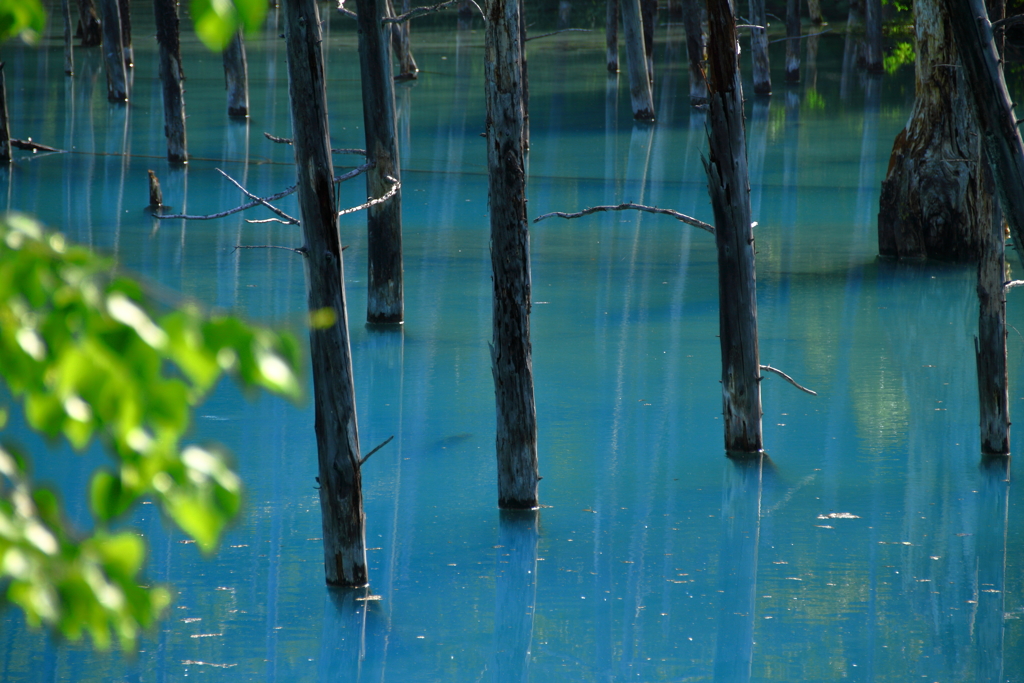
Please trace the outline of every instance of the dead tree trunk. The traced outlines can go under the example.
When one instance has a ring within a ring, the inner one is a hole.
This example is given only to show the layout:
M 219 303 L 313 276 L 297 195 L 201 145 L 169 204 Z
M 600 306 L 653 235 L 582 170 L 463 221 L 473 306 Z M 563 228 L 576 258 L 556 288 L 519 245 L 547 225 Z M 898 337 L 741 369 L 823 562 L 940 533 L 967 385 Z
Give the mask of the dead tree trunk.
M 981 450 L 983 454 L 996 455 L 1009 454 L 1009 437 L 1008 388 L 1005 304 L 1005 268 L 1003 222 L 999 211 L 995 211 L 992 222 L 982 232 L 982 252 L 978 267 L 979 331 L 975 340 L 979 395 Z
M 991 222 L 994 200 L 983 184 L 979 130 L 968 99 L 969 86 L 958 64 L 959 60 L 947 13 L 938 0 L 917 0 L 915 4 L 917 65 L 916 70 L 916 100 L 909 122 L 895 140 L 886 178 L 882 185 L 878 219 L 879 253 L 883 256 L 906 258 L 929 258 L 965 262 L 977 261 L 981 254 L 982 233 Z
M 622 11 L 623 32 L 626 45 L 626 53 L 633 115 L 635 120 L 654 121 L 655 117 L 651 85 L 647 70 L 642 24 L 641 7 L 641 0 L 619 0 Z
M 390 23 L 390 29 L 391 43 L 393 52 L 398 63 L 399 73 L 394 77 L 398 82 L 418 79 L 418 66 L 411 52 L 410 37 L 410 20 L 399 23 Z M 386 0 L 387 17 L 396 17 L 397 13 L 392 0 Z M 403 0 L 402 13 L 408 12 L 410 8 L 409 0 Z
M 499 507 L 507 509 L 529 509 L 537 506 L 538 473 L 537 432 L 530 333 L 531 283 L 529 236 L 526 213 L 526 191 L 523 138 L 522 72 L 518 0 L 488 0 L 485 9 L 485 92 L 487 157 L 488 161 L 493 301 L 492 371 L 496 398 L 496 446 L 499 496 Z
M 72 34 L 71 17 L 70 13 L 69 0 L 61 0 L 62 15 L 64 23 L 64 54 L 65 56 L 64 69 L 66 75 L 73 75 L 73 55 Z
M 167 159 L 172 163 L 185 163 L 187 159 L 187 148 L 185 122 L 185 112 L 182 82 L 183 77 L 180 50 L 180 29 L 176 0 L 154 0 L 155 19 L 160 59 L 159 71 L 162 85 L 165 123 L 165 131 L 168 147 Z
M 683 23 L 686 35 L 689 77 L 690 104 L 694 107 L 702 107 L 707 105 L 707 89 L 703 66 L 704 60 L 704 44 L 701 15 L 702 11 L 700 3 L 696 0 L 682 0 Z
M 238 31 L 223 53 L 223 63 L 227 96 L 227 111 L 229 117 L 243 119 L 248 117 L 249 100 L 248 91 L 247 60 L 245 46 L 242 32 Z
M 821 9 L 821 0 L 808 0 L 808 12 L 810 20 L 814 25 L 818 26 L 822 25 L 824 21 Z
M 284 0 L 286 47 L 301 222 L 305 241 L 309 309 L 323 319 L 322 311 L 331 311 L 332 324 L 310 329 L 311 360 L 313 365 L 314 397 L 326 582 L 331 585 L 358 586 L 367 584 L 364 521 L 361 486 L 360 455 L 341 251 L 330 148 L 320 17 L 315 0 Z
M 865 68 L 869 73 L 878 74 L 883 73 L 882 32 L 882 9 L 881 0 L 865 0 L 865 8 L 866 40 Z M 916 7 L 919 3 L 915 0 L 915 15 L 917 11 Z
M 751 43 L 753 86 L 755 94 L 768 95 L 772 93 L 767 33 L 767 18 L 765 6 L 765 0 L 749 0 L 750 20 L 752 24 L 751 33 Z
M 126 69 L 133 69 L 133 52 L 131 30 L 131 13 L 130 0 L 118 0 L 119 15 L 121 26 L 121 36 L 123 55 Z
M 787 82 L 794 83 L 800 81 L 800 41 L 801 32 L 800 17 L 800 0 L 787 0 L 786 28 L 787 32 L 786 51 L 786 67 L 785 78 Z
M 359 47 L 364 124 L 367 159 L 374 166 L 366 173 L 366 190 L 369 197 L 382 197 L 400 178 L 400 167 L 396 133 L 394 87 L 388 38 L 383 21 L 386 15 L 386 0 L 357 0 Z M 404 314 L 401 207 L 401 190 L 389 201 L 372 206 L 367 210 L 368 254 L 367 322 L 374 324 L 402 324 Z
M 0 62 L 0 163 L 4 164 L 8 164 L 12 161 L 11 144 L 8 110 L 6 102 L 6 90 L 4 68 L 6 63 Z
M 737 58 L 737 36 L 734 11 L 730 0 L 709 0 L 709 112 L 708 127 L 709 149 L 706 167 L 710 195 L 715 218 L 719 289 L 723 406 L 726 452 L 740 454 L 759 453 L 762 449 L 760 382 L 755 281 L 754 240 L 751 224 L 742 91 Z
M 100 45 L 103 39 L 102 25 L 96 5 L 94 0 L 79 0 L 79 26 L 81 34 L 81 43 L 82 47 L 92 47 Z
M 128 99 L 126 71 L 118 0 L 101 0 L 103 36 L 103 48 L 108 88 L 108 101 L 115 103 L 127 103 Z
M 528 152 L 530 145 L 529 86 L 529 81 L 527 51 L 527 29 L 525 0 L 519 0 L 519 32 L 521 51 L 522 104 L 523 116 L 523 151 L 524 155 Z
M 606 42 L 607 70 L 611 73 L 616 73 L 619 71 L 618 48 L 619 0 L 607 0 L 606 9 Z
M 658 0 L 641 0 L 641 6 L 646 64 L 647 71 L 649 80 L 653 90 L 654 78 L 654 55 L 655 27 L 657 19 L 658 7 Z

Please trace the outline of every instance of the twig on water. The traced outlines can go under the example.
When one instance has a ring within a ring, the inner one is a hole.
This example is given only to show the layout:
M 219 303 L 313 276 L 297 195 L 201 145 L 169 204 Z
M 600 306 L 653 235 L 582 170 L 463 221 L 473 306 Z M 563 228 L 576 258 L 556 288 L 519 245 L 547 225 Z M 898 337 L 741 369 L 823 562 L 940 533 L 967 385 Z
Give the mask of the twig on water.
M 774 373 L 780 376 L 797 388 L 812 395 L 817 396 L 816 392 L 805 387 L 796 382 L 792 377 L 780 370 L 769 365 L 759 365 L 760 369 L 763 370 Z
M 533 224 L 553 216 L 569 219 L 580 217 L 598 212 L 611 211 L 635 210 L 652 213 L 667 215 L 687 224 L 701 229 L 711 234 L 715 234 L 714 226 L 692 217 L 670 209 L 665 209 L 627 202 L 617 205 L 606 205 L 590 207 L 576 213 L 554 212 L 544 214 L 533 219 Z
M 393 197 L 401 187 L 401 182 L 391 176 L 384 177 L 394 185 L 381 197 L 375 199 L 371 199 L 367 202 L 361 205 L 340 211 L 338 217 L 348 214 L 367 209 L 375 205 L 383 203 Z
M 253 200 L 258 202 L 276 214 L 286 223 L 295 225 L 299 224 L 299 220 L 292 217 L 271 204 L 266 200 L 252 194 L 234 179 L 220 168 L 215 169 L 226 178 L 248 197 Z
M 371 456 L 392 441 L 395 435 L 390 436 L 390 437 L 370 451 L 360 460 L 359 464 L 360 468 L 369 458 Z

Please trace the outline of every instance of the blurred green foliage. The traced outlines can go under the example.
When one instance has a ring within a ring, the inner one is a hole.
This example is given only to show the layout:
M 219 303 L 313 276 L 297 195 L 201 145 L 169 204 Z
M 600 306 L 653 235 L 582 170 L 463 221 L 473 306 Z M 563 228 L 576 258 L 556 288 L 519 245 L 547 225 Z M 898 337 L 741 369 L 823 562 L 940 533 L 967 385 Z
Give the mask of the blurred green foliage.
M 143 499 L 151 500 L 205 551 L 214 550 L 222 530 L 239 509 L 240 481 L 217 450 L 183 444 L 191 412 L 227 372 L 244 385 L 296 398 L 299 348 L 293 337 L 254 327 L 232 317 L 207 315 L 189 303 L 157 316 L 138 283 L 112 273 L 113 263 L 83 248 L 68 245 L 59 233 L 48 232 L 28 216 L 13 214 L 0 218 L 0 377 L 13 399 L 21 403 L 28 426 L 50 437 L 62 437 L 79 450 L 97 438 L 113 458 L 111 465 L 94 473 L 88 494 L 96 528 L 88 536 L 78 537 L 65 524 L 57 496 L 50 490 L 34 487 L 27 474 L 27 456 L 7 444 L 0 448 L 0 585 L 5 585 L 8 599 L 22 608 L 31 624 L 44 624 L 73 639 L 87 632 L 98 647 L 107 647 L 115 635 L 123 647 L 130 647 L 139 631 L 155 621 L 170 600 L 166 590 L 139 584 L 146 548 L 136 533 L 110 531 L 109 524 Z M 0 404 L 0 436 L 8 411 Z
M 235 33 L 240 29 L 246 32 L 253 32 L 262 26 L 267 12 L 267 0 L 190 0 L 190 13 L 193 20 L 196 33 L 208 48 L 215 51 L 222 51 L 227 47 Z
M 46 13 L 39 0 L 0 0 L 0 42 L 3 42 L 15 36 L 19 36 L 27 42 L 33 43 L 42 35 L 46 21 Z

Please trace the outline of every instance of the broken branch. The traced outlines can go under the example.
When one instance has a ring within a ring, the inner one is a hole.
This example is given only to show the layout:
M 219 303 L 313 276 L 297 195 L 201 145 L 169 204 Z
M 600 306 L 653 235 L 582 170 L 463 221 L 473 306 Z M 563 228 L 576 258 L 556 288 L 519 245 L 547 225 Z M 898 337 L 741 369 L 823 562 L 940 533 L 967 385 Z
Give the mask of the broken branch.
M 812 395 L 817 396 L 816 392 L 805 387 L 796 382 L 792 377 L 780 370 L 769 365 L 759 365 L 760 369 L 777 374 L 797 388 Z
M 253 200 L 258 202 L 282 218 L 285 223 L 299 225 L 299 221 L 274 206 L 264 199 L 254 195 L 247 190 L 239 183 L 220 168 L 215 169 L 226 178 L 248 197 Z
M 400 23 L 413 18 L 442 10 L 455 4 L 462 0 L 448 0 L 431 6 L 417 7 L 400 15 L 393 17 L 384 18 L 382 23 L 387 24 Z
M 371 199 L 364 204 L 355 207 L 340 211 L 338 217 L 348 214 L 367 209 L 375 205 L 383 203 L 394 196 L 400 188 L 401 184 L 398 180 L 391 176 L 384 177 L 394 185 L 383 195 L 379 198 Z
M 352 148 L 331 148 L 331 153 L 346 154 L 356 154 L 366 156 L 366 152 L 364 149 Z M 269 140 L 276 143 L 290 145 L 294 143 L 292 139 L 275 136 L 267 132 L 264 132 L 264 136 Z
M 370 451 L 360 460 L 359 464 L 360 468 L 369 458 L 371 456 L 392 441 L 394 437 L 394 434 L 387 439 L 376 447 Z
M 36 152 L 36 151 L 51 152 L 59 152 L 63 150 L 33 142 L 30 138 L 26 141 L 11 138 L 10 141 L 11 146 L 24 150 Z
M 714 226 L 671 209 L 665 209 L 628 202 L 613 206 L 607 205 L 590 207 L 576 213 L 556 212 L 548 213 L 535 218 L 532 222 L 536 223 L 546 218 L 554 216 L 569 219 L 580 217 L 598 212 L 611 211 L 635 210 L 652 213 L 667 215 L 687 224 L 701 229 L 713 235 L 715 231 Z

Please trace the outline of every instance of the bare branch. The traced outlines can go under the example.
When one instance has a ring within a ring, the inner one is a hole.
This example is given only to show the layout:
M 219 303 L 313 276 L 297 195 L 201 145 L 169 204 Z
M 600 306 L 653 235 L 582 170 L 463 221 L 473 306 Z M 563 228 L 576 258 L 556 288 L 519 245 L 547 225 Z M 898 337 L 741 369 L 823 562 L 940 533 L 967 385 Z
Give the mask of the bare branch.
M 1014 280 L 1008 281 L 1004 284 L 1004 290 L 1008 290 L 1016 287 L 1024 285 L 1024 280 Z
M 393 17 L 384 18 L 382 23 L 389 24 L 400 23 L 413 18 L 443 10 L 461 1 L 462 0 L 446 0 L 446 1 L 430 6 L 417 7 L 400 15 Z
M 11 146 L 24 150 L 36 152 L 38 151 L 47 152 L 61 152 L 62 150 L 56 148 L 33 142 L 30 137 L 27 141 L 11 138 L 9 141 Z
M 817 33 L 808 34 L 800 36 L 798 39 L 803 39 L 815 36 L 823 35 L 823 34 L 831 32 L 832 29 L 827 29 Z M 793 39 L 786 36 L 786 38 L 781 38 L 769 41 L 767 41 L 771 44 Z
M 353 154 L 366 156 L 366 152 L 364 149 L 352 148 L 331 148 L 331 153 L 344 154 Z M 264 136 L 271 141 L 275 143 L 293 145 L 293 139 L 278 137 L 264 131 Z
M 220 168 L 216 168 L 216 170 L 226 178 L 248 197 L 253 200 L 258 202 L 273 212 L 284 220 L 284 222 L 291 224 L 299 224 L 299 221 L 272 205 L 266 200 L 254 195 L 247 190 L 238 182 Z
M 999 21 L 992 22 L 991 27 L 993 31 L 1007 28 L 1009 26 L 1024 22 L 1024 14 L 1018 14 L 998 20 Z
M 338 217 L 348 214 L 367 209 L 375 205 L 383 203 L 393 197 L 401 187 L 401 182 L 391 176 L 384 177 L 394 185 L 383 195 L 379 198 L 371 199 L 367 202 L 359 206 L 340 211 Z
M 780 370 L 769 365 L 759 365 L 760 369 L 777 374 L 797 388 L 812 395 L 817 396 L 816 392 L 801 385 L 788 375 Z
M 386 440 L 374 448 L 370 451 L 360 460 L 359 464 L 360 468 L 369 458 L 371 456 L 389 443 L 394 439 L 393 435 Z
M 245 223 L 255 224 L 259 224 L 275 222 L 283 224 L 294 224 L 289 221 L 283 220 L 279 218 L 267 218 L 265 219 L 245 219 Z
M 580 217 L 598 212 L 611 211 L 637 210 L 651 213 L 667 215 L 687 224 L 704 230 L 711 234 L 715 234 L 714 226 L 671 209 L 665 209 L 628 202 L 613 206 L 607 205 L 590 207 L 576 213 L 554 212 L 539 216 L 533 219 L 534 224 L 546 218 L 554 216 L 569 219 Z
M 236 251 L 240 249 L 277 249 L 291 251 L 306 256 L 307 251 L 304 247 L 300 248 L 296 248 L 274 245 L 236 245 L 233 251 Z
M 527 42 L 534 40 L 568 32 L 591 32 L 591 29 L 573 28 L 568 28 L 547 33 L 526 37 Z
M 351 18 L 356 19 L 358 18 L 358 15 L 350 10 L 344 7 L 345 0 L 339 0 L 337 8 L 340 13 Z

